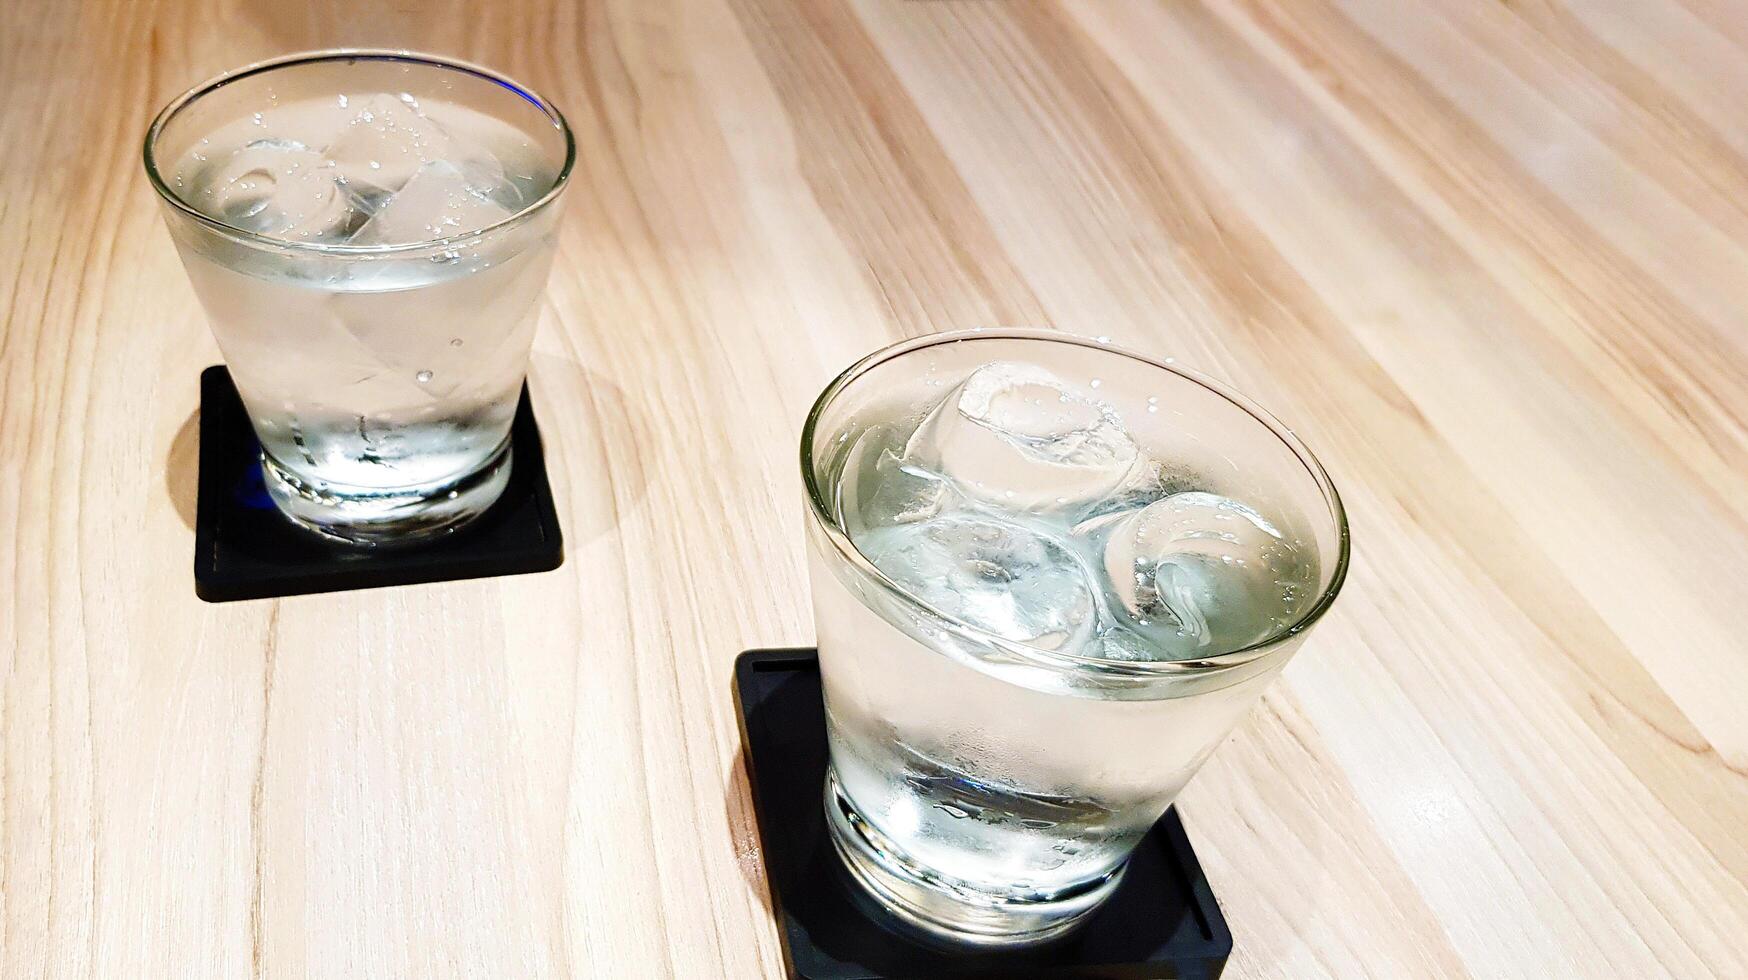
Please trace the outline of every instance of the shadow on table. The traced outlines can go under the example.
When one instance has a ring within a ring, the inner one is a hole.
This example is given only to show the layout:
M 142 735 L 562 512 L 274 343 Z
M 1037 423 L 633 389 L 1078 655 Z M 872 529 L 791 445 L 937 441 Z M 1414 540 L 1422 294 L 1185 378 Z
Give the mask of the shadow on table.
M 165 472 L 165 485 L 167 494 L 180 520 L 190 530 L 195 529 L 198 478 L 199 432 L 200 413 L 197 407 L 183 422 L 173 438 L 166 457 Z
M 724 807 L 731 836 L 736 848 L 736 863 L 749 890 L 758 897 L 760 907 L 768 914 L 774 914 L 764 864 L 760 833 L 752 803 L 749 773 L 743 745 L 734 755 L 732 764 L 724 779 Z M 737 716 L 741 708 L 736 701 Z

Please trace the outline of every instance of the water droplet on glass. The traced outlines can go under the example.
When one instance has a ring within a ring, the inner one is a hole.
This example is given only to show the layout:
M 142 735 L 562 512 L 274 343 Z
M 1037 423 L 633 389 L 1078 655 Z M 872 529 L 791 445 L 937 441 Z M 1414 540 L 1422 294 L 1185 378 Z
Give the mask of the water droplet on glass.
M 263 114 L 259 112 L 252 113 L 252 121 L 254 125 L 260 126 L 264 126 L 264 119 Z
M 449 346 L 457 348 L 463 346 L 463 340 L 460 338 L 454 338 L 449 342 Z
M 340 108 L 345 108 L 348 104 L 348 97 L 343 94 L 337 96 L 337 103 Z
M 422 384 L 429 383 L 434 378 L 434 373 L 429 370 L 421 370 L 416 375 L 416 380 Z
M 1091 388 L 1098 388 L 1102 386 L 1102 380 L 1094 377 L 1089 383 Z

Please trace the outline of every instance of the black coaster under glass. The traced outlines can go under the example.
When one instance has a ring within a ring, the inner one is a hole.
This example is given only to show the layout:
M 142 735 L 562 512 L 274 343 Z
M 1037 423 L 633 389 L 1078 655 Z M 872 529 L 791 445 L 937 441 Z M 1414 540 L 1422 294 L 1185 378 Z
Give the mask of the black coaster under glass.
M 1215 980 L 1231 952 L 1232 938 L 1175 811 L 1169 811 L 1137 848 L 1119 890 L 1080 929 L 1047 946 L 1020 951 L 950 951 L 905 937 L 904 927 L 866 899 L 845 872 L 829 838 L 822 805 L 827 752 L 816 651 L 807 649 L 745 651 L 736 661 L 735 681 L 743 740 L 768 878 L 790 980 L 887 980 L 891 978 L 1003 978 L 1078 978 Z
M 194 570 L 196 594 L 209 603 L 546 571 L 563 564 L 563 542 L 549 485 L 541 441 L 525 386 L 511 430 L 513 461 L 504 493 L 485 513 L 453 532 L 407 546 L 364 548 L 331 541 L 294 524 L 277 510 L 267 492 L 259 460 L 260 449 L 245 409 L 224 366 L 213 366 L 202 371 L 199 431 L 199 465 Z

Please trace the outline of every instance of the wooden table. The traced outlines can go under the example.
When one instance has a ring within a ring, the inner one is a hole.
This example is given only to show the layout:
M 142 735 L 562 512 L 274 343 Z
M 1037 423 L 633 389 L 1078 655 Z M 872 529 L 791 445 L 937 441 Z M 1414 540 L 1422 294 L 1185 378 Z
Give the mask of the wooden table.
M 1393 0 L 1061 0 L 733 0 L 544 2 L 13 0 L 0 6 L 0 849 L 0 975 L 7 977 L 753 977 L 780 969 L 728 684 L 737 651 L 812 640 L 794 442 L 811 398 L 850 359 L 897 338 L 974 325 L 1029 323 L 1109 337 L 1227 379 L 1292 421 L 1328 464 L 1352 511 L 1355 564 L 1343 599 L 1281 681 L 1182 797 L 1182 809 L 1237 939 L 1229 976 L 1743 977 L 1748 969 L 1748 122 L 1748 6 L 1723 0 L 1446 2 L 1411 10 Z M 138 145 L 153 110 L 217 70 L 289 50 L 342 44 L 429 48 L 501 67 L 554 98 L 579 134 L 580 160 L 531 374 L 569 551 L 561 571 L 535 576 L 221 605 L 196 600 L 190 574 L 198 370 L 220 360 L 141 173 Z

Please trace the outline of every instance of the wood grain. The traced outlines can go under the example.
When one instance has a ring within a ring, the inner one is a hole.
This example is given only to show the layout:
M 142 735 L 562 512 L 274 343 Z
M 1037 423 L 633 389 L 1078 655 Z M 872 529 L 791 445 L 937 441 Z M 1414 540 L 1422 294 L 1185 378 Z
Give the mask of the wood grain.
M 848 360 L 896 338 L 976 325 L 1025 322 L 1109 337 L 1228 379 L 1292 421 L 1332 469 L 1354 516 L 1354 571 L 1338 609 L 1181 802 L 1237 940 L 1230 976 L 1745 977 L 1748 964 L 1748 639 L 1748 115 L 1748 6 L 1734 0 L 1527 0 L 1400 5 L 1389 0 L 686 0 L 503 1 L 14 0 L 0 9 L 0 959 L 9 977 L 756 977 L 780 971 L 728 685 L 738 650 L 811 641 L 794 442 L 811 397 Z M 194 599 L 189 573 L 197 372 L 219 359 L 139 168 L 139 139 L 158 105 L 213 72 L 286 51 L 341 44 L 421 48 L 496 65 L 554 98 L 577 131 L 581 155 L 531 374 L 570 555 L 551 575 L 213 606 Z

